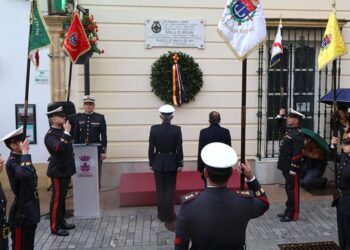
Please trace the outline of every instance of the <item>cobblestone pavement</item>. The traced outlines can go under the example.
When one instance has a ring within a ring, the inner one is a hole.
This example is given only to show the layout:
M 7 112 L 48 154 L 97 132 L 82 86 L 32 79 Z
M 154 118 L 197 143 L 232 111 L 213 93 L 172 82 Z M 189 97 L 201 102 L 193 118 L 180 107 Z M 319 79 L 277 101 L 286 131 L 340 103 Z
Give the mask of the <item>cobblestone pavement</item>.
M 35 249 L 118 249 L 122 250 L 127 249 L 173 249 L 173 243 L 174 234 L 166 230 L 163 224 L 156 217 L 156 207 L 133 207 L 131 208 L 120 208 L 103 211 L 101 219 L 69 219 L 69 221 L 75 223 L 77 226 L 75 230 L 71 231 L 69 237 L 58 237 L 50 234 L 49 221 L 47 218 L 43 218 L 38 226 L 36 234 Z M 310 201 L 306 202 L 302 202 L 300 218 L 297 222 L 281 223 L 276 215 L 284 209 L 284 203 L 272 203 L 270 208 L 265 215 L 250 222 L 248 227 L 246 240 L 247 244 L 247 249 L 278 249 L 278 244 L 298 242 L 328 241 L 328 240 L 337 242 L 337 237 L 335 209 L 330 206 L 330 201 Z

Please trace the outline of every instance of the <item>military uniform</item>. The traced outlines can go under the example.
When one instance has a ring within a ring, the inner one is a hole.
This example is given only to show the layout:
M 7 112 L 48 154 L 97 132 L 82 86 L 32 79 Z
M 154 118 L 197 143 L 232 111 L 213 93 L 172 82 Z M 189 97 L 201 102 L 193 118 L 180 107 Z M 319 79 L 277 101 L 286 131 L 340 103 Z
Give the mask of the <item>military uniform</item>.
M 63 129 L 51 128 L 47 133 L 45 137 L 45 143 L 46 147 L 50 154 L 50 159 L 48 167 L 47 174 L 51 179 L 52 187 L 52 193 L 50 205 L 50 219 L 51 231 L 54 233 L 65 223 L 64 219 L 65 215 L 65 201 L 67 193 L 69 181 L 71 176 L 75 174 L 75 165 L 71 140 L 71 136 L 65 133 L 64 133 Z
M 98 148 L 98 155 L 99 159 L 98 164 L 99 184 L 100 186 L 101 180 L 102 161 L 100 158 L 100 154 L 106 154 L 107 143 L 107 139 L 106 122 L 104 117 L 102 114 L 94 113 L 89 114 L 85 113 L 78 113 L 74 119 L 74 143 L 79 144 L 84 144 L 95 143 L 102 144 Z
M 1 182 L 0 185 L 0 249 L 7 250 L 8 248 L 8 237 L 10 230 L 9 231 L 9 226 L 7 221 L 6 212 L 7 200 L 1 185 Z
M 65 201 L 69 183 L 71 176 L 75 174 L 75 164 L 72 143 L 72 139 L 69 133 L 66 133 L 63 128 L 57 128 L 51 127 L 46 134 L 44 141 L 47 149 L 50 154 L 50 158 L 47 172 L 47 176 L 51 178 L 52 194 L 50 204 L 50 222 L 51 232 L 55 234 L 65 236 L 69 234 L 64 229 L 73 229 L 75 225 L 66 224 L 65 217 Z M 56 115 L 54 110 L 47 113 L 48 116 Z
M 336 206 L 337 210 L 337 223 L 338 229 L 339 245 L 340 249 L 350 249 L 350 154 L 342 153 L 340 157 L 340 164 L 338 167 L 338 175 L 337 177 L 338 181 L 337 185 L 338 187 L 337 194 L 334 199 L 332 206 Z M 343 143 L 350 144 L 350 139 L 346 139 L 348 140 Z
M 296 221 L 299 215 L 300 193 L 300 181 L 299 170 L 301 166 L 301 160 L 303 155 L 302 151 L 304 147 L 304 137 L 299 127 L 294 127 L 292 128 L 288 128 L 281 143 L 279 156 L 277 166 L 277 168 L 281 170 L 285 180 L 285 190 L 287 195 L 286 208 L 283 213 L 278 215 L 281 219 L 281 221 Z M 289 116 L 293 115 L 303 117 L 305 116 L 296 111 L 290 109 Z M 292 176 L 291 172 L 296 173 Z
M 157 199 L 158 217 L 161 221 L 168 222 L 172 221 L 176 218 L 174 204 L 174 196 L 176 184 L 177 169 L 183 166 L 183 159 L 182 138 L 181 129 L 179 126 L 171 125 L 170 122 L 164 122 L 160 125 L 155 125 L 151 127 L 149 139 L 149 151 L 148 149 L 149 165 L 153 169 L 155 178 L 157 195 Z
M 191 249 L 228 249 L 232 250 L 245 248 L 245 234 L 247 225 L 250 219 L 258 217 L 264 214 L 269 208 L 269 203 L 264 191 L 255 177 L 246 183 L 251 191 L 231 191 L 226 187 L 227 182 L 213 186 L 208 186 L 202 193 L 196 192 L 183 196 L 183 202 L 177 220 L 176 228 L 175 249 L 189 249 L 189 243 L 192 242 Z M 211 171 L 218 176 L 225 175 L 228 179 L 232 171 L 232 167 L 237 161 L 237 156 L 232 148 L 222 143 L 212 143 L 203 148 L 201 155 L 203 160 L 207 168 L 208 173 Z M 214 177 L 209 174 L 210 184 L 215 183 Z M 203 158 L 206 148 L 210 154 L 207 158 Z
M 36 171 L 31 160 L 31 155 L 21 155 L 11 152 L 10 156 L 6 164 L 6 168 L 12 192 L 14 193 L 15 197 L 14 201 L 10 209 L 9 216 L 9 222 L 11 230 L 11 236 L 13 244 L 13 249 L 34 249 L 34 244 L 35 232 L 37 225 L 40 221 L 40 205 L 37 188 L 38 182 Z

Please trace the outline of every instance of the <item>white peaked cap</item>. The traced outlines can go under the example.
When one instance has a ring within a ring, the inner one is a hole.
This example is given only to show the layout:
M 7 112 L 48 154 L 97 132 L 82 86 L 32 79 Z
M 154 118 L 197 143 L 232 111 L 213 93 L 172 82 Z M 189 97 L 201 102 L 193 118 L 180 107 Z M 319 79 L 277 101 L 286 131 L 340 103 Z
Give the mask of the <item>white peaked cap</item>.
M 306 116 L 301 113 L 291 108 L 289 108 L 289 114 L 294 114 L 292 115 L 298 116 L 303 119 L 306 118 L 304 117 Z
M 91 95 L 86 95 L 82 97 L 82 101 L 85 103 L 86 102 L 90 102 L 94 103 L 95 101 L 95 97 Z
M 237 162 L 238 158 L 236 153 L 233 148 L 223 143 L 214 142 L 207 145 L 202 149 L 201 153 L 201 157 L 203 161 L 207 166 L 215 168 L 228 168 L 234 166 Z
M 19 135 L 23 133 L 23 126 L 19 128 L 14 131 L 11 132 L 5 136 L 1 139 L 0 140 L 0 141 L 4 141 L 11 138 Z
M 173 113 L 175 110 L 173 106 L 167 104 L 162 106 L 159 108 L 159 111 L 160 113 L 169 114 Z

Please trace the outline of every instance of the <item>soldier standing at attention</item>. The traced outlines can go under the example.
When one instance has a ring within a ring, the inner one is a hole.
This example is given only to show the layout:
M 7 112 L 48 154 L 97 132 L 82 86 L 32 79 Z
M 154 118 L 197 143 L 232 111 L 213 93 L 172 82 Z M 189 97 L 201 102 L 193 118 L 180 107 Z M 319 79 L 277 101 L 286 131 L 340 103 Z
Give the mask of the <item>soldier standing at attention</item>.
M 232 173 L 232 167 L 237 163 L 237 156 L 235 151 L 229 146 L 223 143 L 216 143 L 207 144 L 201 152 L 201 157 L 205 165 L 204 174 L 207 180 L 207 186 L 203 192 L 194 192 L 182 197 L 183 202 L 178 217 L 176 227 L 176 236 L 174 243 L 177 250 L 189 249 L 189 243 L 192 242 L 192 249 L 228 249 L 232 250 L 245 249 L 245 235 L 247 225 L 250 219 L 258 217 L 264 214 L 269 209 L 269 202 L 265 193 L 258 181 L 254 176 L 251 168 L 248 162 L 240 164 L 239 171 L 244 173 L 248 187 L 253 192 L 245 191 L 230 191 L 227 187 L 227 182 Z
M 2 138 L 0 141 L 4 141 L 6 145 L 11 151 L 10 156 L 6 163 L 6 169 L 11 189 L 15 197 L 9 213 L 9 220 L 13 249 L 34 249 L 34 245 L 35 233 L 37 225 L 40 221 L 40 204 L 38 195 L 37 184 L 38 184 L 36 171 L 32 163 L 30 154 L 29 153 L 29 142 L 26 138 L 23 142 L 23 126 Z
M 306 117 L 302 114 L 292 109 L 289 109 L 289 113 L 287 119 L 287 124 L 288 128 L 281 143 L 279 156 L 277 166 L 277 168 L 281 170 L 285 181 L 285 190 L 287 195 L 286 208 L 283 212 L 278 214 L 281 222 L 297 221 L 299 215 L 300 193 L 300 179 L 299 172 L 301 165 L 301 161 L 303 154 L 302 152 L 304 148 L 304 137 L 300 130 L 300 126 L 301 120 Z M 285 110 L 281 108 L 278 118 L 283 120 L 285 115 Z
M 342 153 L 338 157 L 339 164 L 337 170 L 337 189 L 332 204 L 333 208 L 335 206 L 337 210 L 337 223 L 339 243 L 339 249 L 350 249 L 350 138 L 348 137 L 342 141 Z M 338 144 L 339 138 L 333 137 L 331 141 L 331 151 L 335 150 L 334 149 L 334 145 Z
M 46 114 L 49 119 L 51 127 L 45 137 L 45 145 L 50 155 L 50 159 L 48 167 L 47 174 L 51 179 L 52 193 L 50 205 L 50 222 L 51 232 L 59 236 L 68 236 L 69 234 L 67 230 L 71 230 L 75 228 L 75 225 L 67 223 L 65 220 L 65 203 L 68 186 L 71 176 L 75 174 L 75 165 L 72 144 L 72 139 L 70 135 L 71 127 L 70 123 L 66 120 L 66 116 L 63 111 L 63 107 L 58 105 L 57 103 L 53 103 L 48 106 L 48 111 Z
M 97 143 L 101 145 L 98 148 L 98 165 L 99 185 L 99 189 L 101 189 L 101 180 L 102 162 L 106 159 L 107 141 L 107 132 L 106 123 L 104 115 L 94 112 L 95 104 L 95 98 L 89 95 L 83 96 L 83 105 L 85 113 L 79 113 L 75 116 L 74 121 L 74 144 L 82 144 Z
M 206 179 L 204 175 L 204 171 L 205 165 L 200 156 L 201 150 L 208 144 L 214 142 L 219 142 L 224 143 L 230 146 L 231 146 L 231 140 L 230 131 L 227 129 L 220 126 L 221 116 L 220 118 L 220 113 L 216 111 L 213 111 L 209 113 L 209 120 L 210 126 L 207 128 L 202 129 L 200 132 L 198 148 L 197 166 L 197 170 L 200 172 L 202 180 L 204 181 L 204 186 L 206 186 Z
M 173 231 L 175 230 L 175 221 L 176 217 L 174 204 L 177 172 L 182 170 L 183 163 L 182 135 L 180 126 L 171 125 L 171 120 L 173 117 L 173 112 L 176 110 L 170 105 L 164 105 L 159 108 L 160 116 L 162 120 L 162 124 L 152 126 L 150 131 L 149 140 L 149 148 L 148 153 L 149 161 L 149 165 L 154 172 L 156 186 L 158 217 L 162 222 L 165 222 L 165 226 L 168 230 Z
M 9 226 L 7 220 L 6 214 L 6 210 L 7 200 L 3 190 L 2 187 L 1 182 L 0 185 L 0 249 L 7 250 L 8 250 L 8 244 Z M 4 164 L 4 160 L 0 157 L 0 174 L 3 170 Z M 0 155 L 1 157 L 1 153 Z

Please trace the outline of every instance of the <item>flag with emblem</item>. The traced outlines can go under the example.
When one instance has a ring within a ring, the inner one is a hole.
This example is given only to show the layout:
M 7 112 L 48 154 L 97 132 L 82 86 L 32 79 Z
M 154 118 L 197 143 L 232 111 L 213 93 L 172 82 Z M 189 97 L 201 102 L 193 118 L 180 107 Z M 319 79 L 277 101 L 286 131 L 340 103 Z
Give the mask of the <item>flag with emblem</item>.
M 322 40 L 321 45 L 320 52 L 318 58 L 318 71 L 322 70 L 328 63 L 336 59 L 336 58 L 346 54 L 347 50 L 340 31 L 334 9 L 330 14 L 326 29 Z
M 277 64 L 280 62 L 281 58 L 283 55 L 282 36 L 282 22 L 280 19 L 279 27 L 278 25 L 276 36 L 272 46 L 271 53 L 270 68 L 272 68 Z
M 31 27 L 29 37 L 28 55 L 31 60 L 35 64 L 36 68 L 39 67 L 39 49 L 49 46 L 51 42 L 50 37 L 47 31 L 46 24 L 41 14 L 37 1 L 35 0 L 32 4 L 31 16 L 30 17 Z
M 85 32 L 82 24 L 79 18 L 77 13 L 75 12 L 69 29 L 66 35 L 63 45 L 64 50 L 67 52 L 72 62 L 75 63 L 81 55 L 82 55 L 91 49 L 91 47 L 88 39 Z
M 266 23 L 261 2 L 261 0 L 227 0 L 223 15 L 218 25 L 218 32 L 233 51 L 239 60 L 243 60 L 246 58 L 264 43 L 266 39 Z

